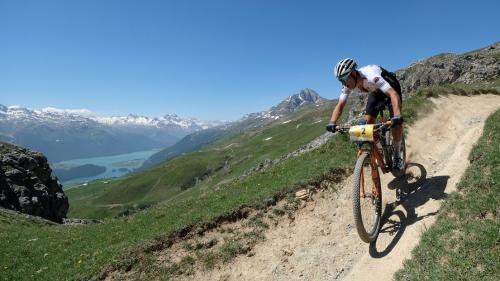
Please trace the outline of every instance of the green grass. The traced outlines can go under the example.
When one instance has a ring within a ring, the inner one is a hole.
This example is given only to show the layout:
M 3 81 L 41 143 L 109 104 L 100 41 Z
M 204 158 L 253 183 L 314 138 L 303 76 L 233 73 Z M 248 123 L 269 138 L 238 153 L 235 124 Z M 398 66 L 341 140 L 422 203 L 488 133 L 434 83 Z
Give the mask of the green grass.
M 500 110 L 488 118 L 485 125 L 483 135 L 469 156 L 470 165 L 458 186 L 459 191 L 453 194 L 445 203 L 435 224 L 424 234 L 420 243 L 413 252 L 413 258 L 405 262 L 403 269 L 396 273 L 396 280 L 497 280 L 500 275 L 500 222 L 498 211 L 500 204 Z

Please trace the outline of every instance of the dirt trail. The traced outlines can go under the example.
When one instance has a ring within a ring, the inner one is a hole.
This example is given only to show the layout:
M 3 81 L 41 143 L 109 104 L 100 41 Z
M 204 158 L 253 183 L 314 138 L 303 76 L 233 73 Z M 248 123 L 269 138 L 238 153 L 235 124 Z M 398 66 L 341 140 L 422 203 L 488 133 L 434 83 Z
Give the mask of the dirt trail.
M 393 273 L 401 267 L 404 260 L 411 257 L 411 250 L 417 245 L 422 233 L 435 221 L 441 203 L 447 195 L 456 189 L 456 185 L 468 164 L 467 157 L 473 145 L 481 135 L 485 119 L 496 110 L 500 108 L 500 96 L 490 95 L 482 95 L 473 97 L 451 96 L 433 100 L 436 108 L 431 114 L 415 123 L 408 132 L 407 145 L 409 168 L 405 179 L 398 181 L 389 174 L 383 176 L 382 181 L 386 219 L 377 242 L 370 245 L 360 242 L 353 224 L 351 201 L 351 177 L 339 184 L 337 192 L 324 191 L 314 195 L 313 200 L 295 214 L 295 218 L 283 220 L 265 233 L 266 240 L 256 245 L 251 256 L 239 256 L 233 262 L 222 267 L 207 271 L 198 271 L 194 275 L 181 277 L 187 280 L 382 280 L 392 280 Z M 402 189 L 403 203 L 394 208 L 390 207 L 395 200 L 395 192 L 387 187 L 397 187 Z

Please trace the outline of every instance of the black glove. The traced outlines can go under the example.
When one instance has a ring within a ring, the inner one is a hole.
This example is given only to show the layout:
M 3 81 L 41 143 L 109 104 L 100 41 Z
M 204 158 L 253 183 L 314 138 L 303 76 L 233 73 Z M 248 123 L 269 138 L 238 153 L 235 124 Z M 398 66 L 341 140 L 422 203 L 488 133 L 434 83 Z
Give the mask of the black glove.
M 333 123 L 329 123 L 326 127 L 326 130 L 332 132 L 332 133 L 336 132 L 337 126 L 337 125 Z
M 395 116 L 391 118 L 392 125 L 390 126 L 394 127 L 398 125 L 403 123 L 403 118 L 400 116 Z

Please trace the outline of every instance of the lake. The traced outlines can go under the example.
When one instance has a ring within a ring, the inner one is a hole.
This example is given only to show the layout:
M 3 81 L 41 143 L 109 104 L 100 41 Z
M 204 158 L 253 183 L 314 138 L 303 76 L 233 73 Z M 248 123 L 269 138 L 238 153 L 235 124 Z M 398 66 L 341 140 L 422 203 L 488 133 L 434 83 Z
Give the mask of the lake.
M 87 164 L 91 164 L 107 168 L 105 172 L 95 176 L 73 179 L 62 183 L 65 185 L 69 185 L 82 183 L 93 180 L 111 178 L 123 176 L 127 174 L 135 169 L 140 167 L 146 159 L 160 150 L 156 149 L 153 150 L 143 151 L 111 156 L 87 158 L 68 160 L 51 164 L 51 168 L 61 168 L 61 169 L 79 166 Z

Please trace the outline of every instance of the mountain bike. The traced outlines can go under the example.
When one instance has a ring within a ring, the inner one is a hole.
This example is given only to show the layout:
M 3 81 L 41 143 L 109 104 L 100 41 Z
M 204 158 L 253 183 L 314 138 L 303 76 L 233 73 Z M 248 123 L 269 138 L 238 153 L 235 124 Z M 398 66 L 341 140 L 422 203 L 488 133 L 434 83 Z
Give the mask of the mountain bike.
M 338 131 L 342 133 L 349 133 L 351 140 L 357 143 L 359 147 L 357 154 L 357 160 L 355 165 L 352 194 L 354 219 L 358 234 L 363 241 L 367 243 L 375 241 L 378 235 L 381 224 L 382 200 L 382 193 L 379 169 L 384 173 L 390 172 L 396 177 L 400 177 L 405 174 L 406 164 L 406 149 L 403 135 L 401 150 L 401 157 L 403 158 L 404 168 L 400 170 L 392 170 L 393 152 L 391 126 L 391 121 L 384 122 L 382 116 L 382 123 L 353 126 L 339 126 Z

